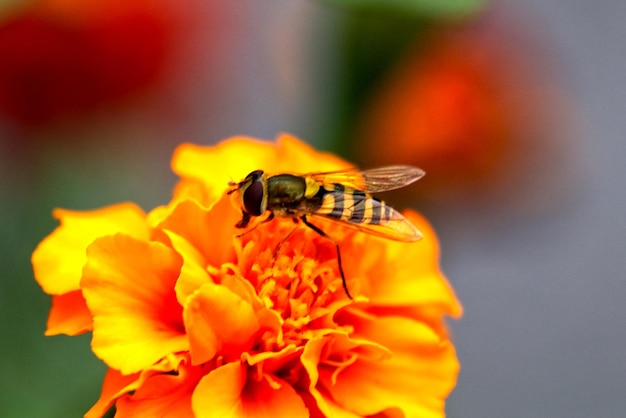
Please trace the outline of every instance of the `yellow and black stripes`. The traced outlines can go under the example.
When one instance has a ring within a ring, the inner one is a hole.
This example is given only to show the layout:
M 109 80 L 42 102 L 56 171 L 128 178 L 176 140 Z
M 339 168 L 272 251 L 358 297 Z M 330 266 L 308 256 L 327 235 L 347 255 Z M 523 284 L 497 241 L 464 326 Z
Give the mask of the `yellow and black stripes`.
M 351 168 L 329 172 L 319 172 L 300 175 L 287 173 L 268 175 L 262 170 L 253 170 L 241 182 L 229 182 L 230 189 L 227 193 L 237 199 L 243 216 L 235 228 L 247 228 L 252 218 L 262 216 L 269 211 L 269 217 L 248 229 L 244 234 L 277 217 L 290 218 L 297 222 L 301 222 L 322 237 L 330 240 L 336 246 L 338 268 L 346 295 L 351 298 L 347 285 L 342 265 L 339 243 L 329 236 L 319 227 L 308 219 L 326 219 L 378 237 L 404 242 L 412 242 L 421 239 L 421 234 L 417 228 L 399 212 L 369 194 L 397 189 L 412 183 L 424 175 L 423 171 L 414 167 L 398 165 L 362 171 L 355 168 Z M 291 232 L 280 243 L 273 254 L 291 236 Z
M 320 203 L 319 207 L 315 209 L 314 213 L 335 219 L 358 224 L 384 224 L 391 220 L 394 212 L 392 208 L 387 205 L 383 202 L 372 197 L 363 191 L 347 188 L 340 184 L 332 184 L 321 187 L 316 196 Z

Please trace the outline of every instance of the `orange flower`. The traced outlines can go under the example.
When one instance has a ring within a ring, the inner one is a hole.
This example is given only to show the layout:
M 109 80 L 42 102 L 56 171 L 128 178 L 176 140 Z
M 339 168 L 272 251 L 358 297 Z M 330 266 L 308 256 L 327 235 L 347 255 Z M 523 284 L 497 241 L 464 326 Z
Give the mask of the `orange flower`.
M 474 40 L 461 34 L 456 36 L 440 36 L 426 49 L 418 48 L 401 61 L 373 97 L 361 117 L 357 138 L 363 151 L 362 160 L 369 164 L 407 163 L 419 166 L 429 173 L 418 191 L 428 196 L 446 194 L 479 184 L 482 190 L 498 176 L 492 173 L 502 169 L 506 154 L 511 148 L 512 109 L 497 70 L 501 65 L 502 57 L 498 57 L 484 40 Z M 507 52 L 506 61 L 511 58 Z
M 460 316 L 460 306 L 437 265 L 438 251 L 435 234 L 423 218 L 411 211 L 404 213 L 422 232 L 425 238 L 416 243 L 393 242 L 331 223 L 322 226 L 340 245 L 348 286 L 356 299 L 349 300 L 342 287 L 333 243 L 302 226 L 274 252 L 281 241 L 295 226 L 289 219 L 276 219 L 240 237 L 234 226 L 240 216 L 226 195 L 229 180 L 238 180 L 254 169 L 267 168 L 274 172 L 332 170 L 347 166 L 346 162 L 328 154 L 319 153 L 294 138 L 284 135 L 274 145 L 245 138 L 232 138 L 213 147 L 179 146 L 172 165 L 181 178 L 171 203 L 145 214 L 129 203 L 87 213 L 56 211 L 62 225 L 39 245 L 32 258 L 36 277 L 45 292 L 55 295 L 47 334 L 93 331 L 92 351 L 109 366 L 101 396 L 86 416 L 98 417 L 115 404 L 118 416 L 258 416 L 262 417 L 396 415 L 427 417 L 444 416 L 444 400 L 454 386 L 459 366 L 442 318 L 446 315 Z

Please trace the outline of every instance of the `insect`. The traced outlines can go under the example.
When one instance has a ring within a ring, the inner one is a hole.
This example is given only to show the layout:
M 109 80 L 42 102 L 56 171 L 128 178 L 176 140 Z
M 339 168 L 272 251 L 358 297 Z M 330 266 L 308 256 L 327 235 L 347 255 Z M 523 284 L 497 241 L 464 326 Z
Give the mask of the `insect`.
M 297 223 L 301 222 L 321 236 L 331 241 L 336 247 L 338 265 L 343 287 L 347 296 L 351 299 L 343 270 L 339 244 L 308 219 L 320 218 L 335 221 L 363 232 L 398 241 L 410 242 L 420 240 L 421 232 L 395 209 L 369 194 L 397 189 L 409 185 L 424 176 L 424 170 L 411 166 L 395 165 L 366 170 L 361 170 L 354 168 L 329 172 L 316 172 L 304 174 L 280 174 L 270 175 L 261 170 L 252 171 L 240 182 L 228 182 L 232 189 L 228 191 L 229 195 L 235 193 L 243 216 L 235 226 L 242 229 L 247 227 L 253 217 L 258 217 L 268 214 L 266 218 L 250 230 L 277 217 L 291 218 Z M 278 245 L 285 242 L 294 230 Z

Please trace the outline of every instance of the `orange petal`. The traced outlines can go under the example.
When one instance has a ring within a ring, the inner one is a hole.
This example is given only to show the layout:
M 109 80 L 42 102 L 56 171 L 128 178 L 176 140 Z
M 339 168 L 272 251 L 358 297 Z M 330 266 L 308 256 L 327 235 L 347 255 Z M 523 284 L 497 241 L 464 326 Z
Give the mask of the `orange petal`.
M 191 406 L 191 397 L 198 382 L 204 374 L 204 367 L 192 367 L 183 363 L 176 372 L 162 373 L 156 373 L 148 377 L 134 393 L 123 396 L 116 402 L 116 417 L 120 418 L 129 417 L 163 417 L 167 416 L 185 418 L 195 418 Z
M 332 406 L 329 403 L 326 396 L 318 390 L 318 384 L 320 376 L 319 371 L 319 365 L 322 354 L 328 340 L 324 337 L 317 338 L 314 338 L 308 341 L 305 346 L 300 360 L 306 371 L 309 377 L 309 384 L 308 391 L 315 402 L 315 407 L 320 410 L 324 416 L 331 416 L 331 410 Z
M 339 405 L 329 396 L 325 393 L 320 394 L 324 398 L 326 405 L 326 411 L 325 416 L 329 417 L 338 418 L 361 418 L 362 416 L 349 411 L 345 409 Z M 381 414 L 381 417 L 394 417 L 394 415 Z
M 252 306 L 225 286 L 206 283 L 188 298 L 184 313 L 185 325 L 189 335 L 190 349 L 193 364 L 199 364 L 212 359 L 218 352 L 228 360 L 239 359 L 242 352 L 250 348 L 254 337 L 260 326 Z
M 192 398 L 193 410 L 197 418 L 212 417 L 290 418 L 297 417 L 309 417 L 309 412 L 302 399 L 289 384 L 273 376 L 272 381 L 278 383 L 281 387 L 272 387 L 266 379 L 257 380 L 250 378 L 246 375 L 246 368 L 240 362 L 233 362 L 220 367 L 212 371 L 201 380 L 197 386 Z
M 395 306 L 418 306 L 439 307 L 439 312 L 455 316 L 460 316 L 462 309 L 451 287 L 439 267 L 439 249 L 437 239 L 433 230 L 424 218 L 412 211 L 407 211 L 404 215 L 422 231 L 423 237 L 420 241 L 409 243 L 397 242 L 368 236 L 362 246 L 354 246 L 347 250 L 357 254 L 364 251 L 371 257 L 350 256 L 346 251 L 346 274 L 350 277 L 362 278 L 360 285 L 364 295 L 368 297 L 372 305 Z
M 334 381 L 336 376 L 352 364 L 356 358 L 361 357 L 373 361 L 378 361 L 388 358 L 390 354 L 387 349 L 374 342 L 363 339 L 353 339 L 341 332 L 334 332 L 324 336 L 312 338 L 306 343 L 300 360 L 309 377 L 309 392 L 316 402 L 316 407 L 326 416 L 352 416 L 352 413 L 336 405 L 332 399 L 326 393 L 325 388 L 318 384 L 320 376 L 320 364 L 322 360 L 330 361 L 328 352 L 337 353 L 337 357 L 331 360 L 335 366 L 331 380 Z
M 183 263 L 180 274 L 175 286 L 175 290 L 179 304 L 182 306 L 186 305 L 187 298 L 195 292 L 199 288 L 206 283 L 213 283 L 206 269 L 206 262 L 203 256 L 185 239 L 170 231 L 164 231 L 170 242 L 171 246 L 183 259 Z
M 94 353 L 111 367 L 119 370 L 125 374 L 136 372 L 153 364 L 167 354 L 189 349 L 182 321 L 182 308 L 175 298 L 174 286 L 180 272 L 182 260 L 173 250 L 158 242 L 145 242 L 120 234 L 97 239 L 87 250 L 87 259 L 81 283 L 87 304 L 94 317 L 94 326 L 92 346 Z
M 147 239 L 148 231 L 144 212 L 136 205 L 129 203 L 124 203 L 95 210 L 82 212 L 57 209 L 53 212 L 54 217 L 60 220 L 61 225 L 38 245 L 32 256 L 32 261 L 35 277 L 38 282 L 45 292 L 49 294 L 61 294 L 78 289 L 82 270 L 86 260 L 85 253 L 86 247 L 98 237 L 122 232 L 140 239 Z
M 157 225 L 157 228 L 172 231 L 186 240 L 201 254 L 209 265 L 218 266 L 234 259 L 234 251 L 231 243 L 235 234 L 240 232 L 235 230 L 234 226 L 240 218 L 240 214 L 232 206 L 228 198 L 223 195 L 208 210 L 201 207 L 197 202 L 188 200 L 179 203 L 167 218 Z
M 92 318 L 91 313 L 88 309 L 84 298 L 81 291 L 79 290 L 60 295 L 54 295 L 52 298 L 52 307 L 48 318 L 46 336 L 64 334 L 72 336 L 81 334 L 92 329 Z
M 337 404 L 360 415 L 376 414 L 390 408 L 398 408 L 407 416 L 432 417 L 444 417 L 444 400 L 455 385 L 459 367 L 453 347 L 449 341 L 440 339 L 437 333 L 422 323 L 407 318 L 386 317 L 355 323 L 355 335 L 380 343 L 391 350 L 393 356 L 383 361 L 362 357 L 336 375 L 334 368 L 322 365 L 319 370 L 320 385 L 330 394 Z M 332 351 L 326 356 L 333 357 Z
M 98 418 L 103 416 L 113 405 L 119 397 L 128 392 L 136 389 L 139 384 L 139 372 L 131 375 L 122 375 L 119 371 L 112 369 L 108 369 L 104 379 L 101 395 L 99 399 L 85 415 L 85 418 Z
M 190 368 L 188 354 L 174 354 L 166 357 L 146 370 L 129 375 L 124 375 L 114 369 L 109 369 L 106 374 L 100 398 L 85 416 L 88 417 L 102 417 L 117 401 L 117 416 L 138 416 L 126 411 L 132 411 L 136 408 L 151 408 L 150 401 L 154 397 L 157 404 L 162 403 L 160 398 L 170 395 L 180 394 L 185 391 L 181 386 L 187 385 L 193 387 L 205 372 L 200 368 Z M 190 410 L 190 399 L 192 390 L 187 389 L 187 398 L 188 410 Z M 160 378 L 164 375 L 170 377 L 166 382 Z M 152 416 L 163 416 L 167 414 L 161 413 Z M 147 405 L 142 405 L 143 401 L 147 401 Z M 120 403 L 124 405 L 120 408 Z
M 204 182 L 192 178 L 184 177 L 175 185 L 173 192 L 173 198 L 172 202 L 187 200 L 193 200 L 199 202 L 203 207 L 207 208 L 211 206 L 220 195 L 213 190 L 209 191 Z
M 281 368 L 301 355 L 302 347 L 299 347 L 294 344 L 290 344 L 278 351 L 264 351 L 257 353 L 251 354 L 247 352 L 242 353 L 241 360 L 249 366 L 259 365 L 262 364 L 262 370 L 265 372 L 279 372 Z

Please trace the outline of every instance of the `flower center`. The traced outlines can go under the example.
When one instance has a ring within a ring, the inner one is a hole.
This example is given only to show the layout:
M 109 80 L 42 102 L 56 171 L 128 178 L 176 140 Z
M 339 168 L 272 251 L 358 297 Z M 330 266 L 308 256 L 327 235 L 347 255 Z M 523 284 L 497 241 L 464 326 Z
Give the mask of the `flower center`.
M 277 219 L 242 237 L 241 247 L 237 249 L 238 258 L 237 263 L 241 273 L 253 286 L 266 308 L 273 310 L 282 318 L 282 328 L 285 345 L 293 344 L 297 346 L 324 323 L 324 328 L 329 324 L 324 319 L 331 311 L 328 306 L 331 302 L 344 297 L 341 278 L 338 272 L 336 249 L 332 242 L 301 224 L 294 231 L 294 224 L 289 220 Z

